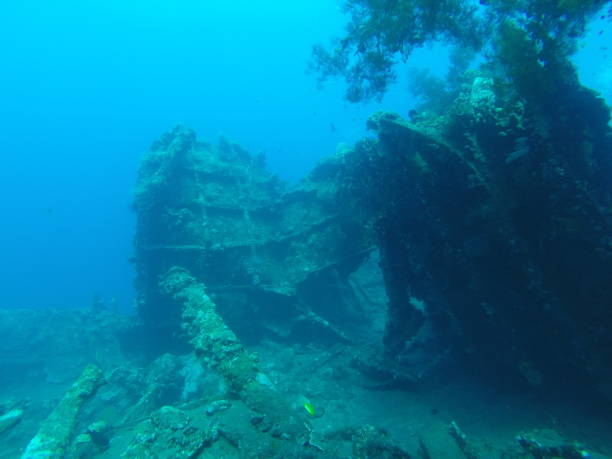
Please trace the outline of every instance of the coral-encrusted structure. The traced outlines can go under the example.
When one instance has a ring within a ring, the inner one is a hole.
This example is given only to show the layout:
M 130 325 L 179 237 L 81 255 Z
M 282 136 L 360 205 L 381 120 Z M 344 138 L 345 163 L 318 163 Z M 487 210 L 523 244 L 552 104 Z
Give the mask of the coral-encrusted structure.
M 444 116 L 413 126 L 394 114 L 378 114 L 369 121 L 379 136 L 379 141 L 358 143 L 347 174 L 356 205 L 376 219 L 377 235 L 390 303 L 386 345 L 393 354 L 400 353 L 418 326 L 428 318 L 443 335 L 451 338 L 452 346 L 489 374 L 512 384 L 523 381 L 534 387 L 558 387 L 562 381 L 574 383 L 576 388 L 598 388 L 600 393 L 612 401 L 612 333 L 612 139 L 608 124 L 609 114 L 601 98 L 577 85 L 568 85 L 550 118 L 540 111 L 531 111 L 513 92 L 493 91 L 493 82 L 485 86 L 478 76 Z M 424 300 L 425 310 L 407 307 L 411 295 Z
M 94 396 L 96 391 L 105 383 L 101 370 L 92 364 L 84 369 L 82 373 L 49 416 L 42 424 L 38 432 L 30 442 L 22 456 L 22 459 L 53 458 L 67 457 L 69 445 L 75 429 L 82 406 L 88 399 Z
M 182 266 L 204 283 L 226 320 L 244 339 L 266 335 L 285 338 L 317 332 L 332 340 L 346 339 L 327 320 L 332 316 L 338 316 L 351 305 L 345 277 L 356 268 L 373 247 L 360 221 L 346 211 L 346 204 L 337 200 L 338 173 L 342 170 L 342 158 L 332 159 L 319 166 L 300 187 L 287 191 L 280 181 L 266 171 L 260 159 L 252 157 L 240 147 L 224 140 L 217 146 L 196 141 L 194 132 L 179 127 L 164 136 L 144 158 L 135 203 L 139 218 L 136 245 L 137 283 L 140 294 L 140 315 L 150 336 L 155 335 L 155 345 L 162 347 L 169 344 L 180 322 L 180 311 L 165 306 L 165 299 L 159 297 L 158 277 L 174 266 Z
M 156 142 L 143 161 L 135 203 L 138 216 L 136 259 L 144 335 L 151 338 L 150 350 L 186 345 L 187 339 L 181 335 L 181 310 L 170 305 L 160 290 L 159 278 L 175 266 L 184 268 L 205 285 L 225 321 L 241 339 L 319 340 L 351 342 L 357 292 L 349 277 L 373 249 L 378 251 L 388 299 L 387 322 L 384 341 L 386 359 L 372 365 L 393 367 L 393 382 L 415 346 L 436 345 L 429 350 L 430 362 L 442 351 L 463 357 L 500 380 L 543 388 L 563 379 L 612 399 L 611 307 L 612 303 L 612 150 L 607 108 L 595 95 L 576 84 L 568 85 L 551 118 L 516 93 L 481 75 L 476 75 L 443 116 L 421 116 L 414 125 L 389 112 L 372 116 L 368 126 L 377 132 L 379 140 L 367 139 L 319 164 L 301 184 L 289 189 L 265 170 L 262 158 L 254 158 L 238 146 L 223 139 L 219 147 L 197 141 L 194 132 L 178 127 Z

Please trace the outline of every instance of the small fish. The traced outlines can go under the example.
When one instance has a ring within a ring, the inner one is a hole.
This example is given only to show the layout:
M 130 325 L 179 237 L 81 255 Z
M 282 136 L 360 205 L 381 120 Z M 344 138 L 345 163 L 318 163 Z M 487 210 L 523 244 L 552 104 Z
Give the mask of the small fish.
M 309 402 L 307 402 L 303 404 L 304 408 L 308 413 L 309 415 L 313 417 L 316 416 L 316 412 L 314 406 Z

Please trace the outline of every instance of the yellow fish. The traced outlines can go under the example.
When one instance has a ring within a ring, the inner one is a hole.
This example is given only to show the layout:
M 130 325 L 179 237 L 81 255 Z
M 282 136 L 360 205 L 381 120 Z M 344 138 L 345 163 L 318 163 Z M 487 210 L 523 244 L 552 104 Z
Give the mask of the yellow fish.
M 310 416 L 316 416 L 316 412 L 314 407 L 310 402 L 306 402 L 303 406 Z

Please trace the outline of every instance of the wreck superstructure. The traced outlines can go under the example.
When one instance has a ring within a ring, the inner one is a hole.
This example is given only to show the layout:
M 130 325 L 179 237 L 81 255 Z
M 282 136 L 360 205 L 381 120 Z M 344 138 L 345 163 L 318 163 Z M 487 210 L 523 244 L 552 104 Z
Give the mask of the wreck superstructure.
M 379 135 L 321 162 L 299 185 L 289 188 L 265 170 L 262 157 L 254 157 L 225 139 L 217 146 L 197 141 L 193 131 L 178 127 L 157 141 L 143 160 L 135 203 L 138 216 L 136 259 L 143 331 L 156 342 L 181 346 L 180 314 L 159 291 L 159 279 L 173 266 L 184 268 L 207 288 L 225 320 L 243 340 L 349 340 L 356 292 L 348 278 L 373 251 L 378 251 L 388 299 L 387 321 L 380 364 L 398 365 L 425 326 L 430 327 L 446 347 L 501 380 L 543 387 L 562 378 L 595 388 L 609 399 L 612 380 L 610 335 L 612 295 L 612 163 L 608 108 L 594 94 L 575 83 L 556 109 L 563 115 L 547 120 L 527 108 L 518 96 L 496 89 L 492 81 L 478 75 L 444 115 L 413 124 L 392 113 L 375 113 L 368 124 Z

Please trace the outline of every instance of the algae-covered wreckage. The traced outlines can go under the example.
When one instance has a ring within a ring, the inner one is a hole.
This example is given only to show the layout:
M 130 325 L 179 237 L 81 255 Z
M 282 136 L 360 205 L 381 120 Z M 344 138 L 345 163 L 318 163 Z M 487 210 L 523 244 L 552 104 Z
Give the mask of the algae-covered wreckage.
M 179 126 L 161 137 L 142 160 L 134 204 L 137 218 L 134 261 L 137 271 L 138 310 L 135 320 L 119 319 L 95 301 L 91 311 L 63 321 L 74 340 L 74 327 L 92 331 L 81 335 L 97 366 L 88 366 L 41 425 L 27 424 L 28 402 L 16 400 L 0 404 L 0 435 L 22 428 L 31 439 L 21 458 L 98 457 L 325 457 L 334 458 L 483 457 L 603 457 L 606 445 L 582 445 L 557 426 L 513 432 L 514 442 L 496 442 L 464 432 L 452 418 L 414 428 L 414 420 L 388 422 L 383 428 L 368 420 L 360 406 L 397 391 L 423 394 L 464 367 L 476 371 L 488 386 L 536 393 L 565 392 L 608 406 L 612 403 L 612 228 L 612 150 L 608 109 L 595 94 L 576 84 L 567 87 L 557 109 L 566 115 L 544 120 L 481 75 L 475 75 L 443 116 L 422 116 L 410 123 L 394 113 L 376 112 L 367 123 L 376 135 L 320 162 L 303 181 L 290 187 L 268 172 L 262 159 L 223 138 L 217 146 L 198 140 L 193 131 Z M 110 335 L 118 333 L 124 352 L 141 364 L 121 357 Z M 16 329 L 5 319 L 7 338 Z M 422 418 L 440 416 L 435 407 Z M 102 353 L 96 339 L 108 346 Z
M 426 324 L 456 352 L 493 375 L 538 386 L 569 379 L 609 397 L 612 379 L 609 329 L 612 298 L 611 180 L 612 163 L 607 111 L 602 101 L 583 88 L 575 87 L 572 130 L 546 138 L 527 116 L 491 99 L 491 105 L 472 104 L 482 79 L 476 78 L 470 92 L 457 101 L 447 118 L 432 124 L 414 125 L 391 113 L 378 113 L 368 121 L 379 140 L 365 139 L 352 149 L 321 162 L 299 186 L 286 190 L 260 163 L 237 146 L 224 140 L 218 148 L 196 141 L 194 132 L 178 127 L 163 137 L 144 159 L 135 206 L 139 216 L 136 244 L 140 312 L 146 336 L 151 338 L 150 349 L 185 346 L 180 306 L 169 307 L 172 301 L 159 286 L 165 274 L 179 266 L 204 285 L 227 322 L 245 339 L 271 338 L 281 340 L 316 339 L 350 343 L 350 301 L 356 294 L 348 278 L 373 251 L 380 252 L 380 265 L 389 299 L 382 360 L 397 361 Z
M 379 138 L 363 140 L 350 149 L 324 160 L 297 186 L 287 187 L 265 169 L 262 158 L 251 156 L 236 144 L 223 139 L 217 147 L 197 140 L 194 132 L 179 126 L 162 137 L 143 159 L 135 202 L 138 219 L 135 260 L 138 274 L 140 331 L 152 356 L 169 349 L 188 350 L 190 342 L 201 362 L 221 370 L 236 397 L 265 418 L 273 435 L 307 446 L 310 429 L 297 422 L 289 406 L 269 385 L 256 360 L 245 351 L 239 340 L 251 343 L 266 339 L 284 343 L 313 342 L 353 348 L 353 363 L 382 388 L 413 387 L 427 378 L 427 372 L 449 360 L 467 362 L 498 385 L 531 386 L 534 390 L 568 389 L 610 402 L 612 398 L 612 287 L 612 148 L 608 110 L 600 98 L 577 84 L 568 85 L 554 117 L 546 120 L 478 74 L 442 117 L 423 117 L 413 124 L 392 113 L 375 113 L 368 122 Z M 364 326 L 354 322 L 360 289 L 350 277 L 373 254 L 377 254 L 387 296 L 386 322 L 381 348 L 365 352 L 361 332 Z M 414 354 L 425 346 L 429 361 L 415 372 Z M 323 454 L 324 446 L 308 452 Z

